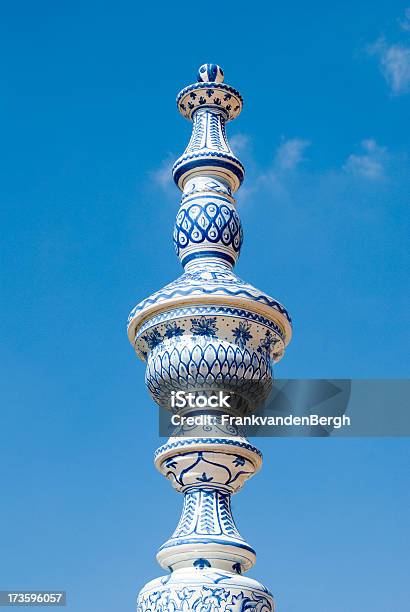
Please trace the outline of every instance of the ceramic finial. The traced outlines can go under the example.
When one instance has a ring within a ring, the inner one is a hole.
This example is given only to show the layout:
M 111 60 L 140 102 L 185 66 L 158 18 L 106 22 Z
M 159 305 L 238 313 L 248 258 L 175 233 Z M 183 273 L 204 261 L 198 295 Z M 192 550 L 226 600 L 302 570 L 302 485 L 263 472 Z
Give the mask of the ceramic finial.
M 232 194 L 239 188 L 244 176 L 244 168 L 231 149 L 227 140 L 225 124 L 239 115 L 243 104 L 241 94 L 235 89 L 222 81 L 224 77 L 222 69 L 217 64 L 204 64 L 199 68 L 198 81 L 185 87 L 177 96 L 177 105 L 180 113 L 187 119 L 193 122 L 193 129 L 190 141 L 184 153 L 175 163 L 173 169 L 174 181 L 183 192 L 189 179 L 203 177 L 219 177 Z
M 198 69 L 197 82 L 203 82 L 222 83 L 224 80 L 224 73 L 221 67 L 215 64 L 208 63 L 203 65 Z
M 238 91 L 224 82 L 224 74 L 222 68 L 215 64 L 203 64 L 199 69 L 196 82 L 185 87 L 177 96 L 177 104 L 180 112 L 185 118 L 192 120 L 194 114 L 198 108 L 203 107 L 219 109 L 224 113 L 226 122 L 234 119 L 240 114 L 243 102 L 242 97 Z

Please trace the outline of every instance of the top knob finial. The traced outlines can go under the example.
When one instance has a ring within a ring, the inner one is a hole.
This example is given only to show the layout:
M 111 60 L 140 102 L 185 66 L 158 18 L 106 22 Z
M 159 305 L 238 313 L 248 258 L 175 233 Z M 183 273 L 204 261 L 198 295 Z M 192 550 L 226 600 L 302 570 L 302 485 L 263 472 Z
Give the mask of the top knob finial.
M 224 80 L 224 73 L 221 67 L 215 64 L 204 64 L 199 68 L 197 78 L 198 82 L 203 82 L 222 83 Z
M 225 122 L 235 119 L 241 112 L 243 100 L 240 94 L 237 90 L 223 82 L 224 78 L 224 73 L 221 67 L 215 64 L 203 64 L 199 69 L 196 83 L 190 84 L 180 91 L 177 97 L 177 103 L 180 113 L 189 120 L 193 120 L 194 113 L 199 108 L 214 109 L 218 115 L 221 111 L 225 117 Z

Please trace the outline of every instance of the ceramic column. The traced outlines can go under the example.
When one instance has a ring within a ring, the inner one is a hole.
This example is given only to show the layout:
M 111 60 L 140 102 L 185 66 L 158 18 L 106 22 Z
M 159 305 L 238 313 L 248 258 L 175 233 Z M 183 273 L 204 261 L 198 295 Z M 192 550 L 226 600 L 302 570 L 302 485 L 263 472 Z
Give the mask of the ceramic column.
M 230 395 L 230 414 L 242 415 L 251 411 L 269 395 L 272 384 L 272 365 L 282 357 L 291 336 L 291 321 L 286 309 L 273 298 L 237 277 L 233 270 L 239 255 L 243 239 L 242 230 L 233 195 L 243 182 L 244 168 L 228 144 L 225 128 L 227 122 L 236 118 L 242 110 L 242 98 L 238 91 L 223 82 L 223 70 L 217 65 L 207 64 L 200 67 L 197 82 L 183 89 L 177 97 L 178 110 L 193 123 L 192 135 L 186 150 L 174 165 L 173 176 L 183 195 L 174 228 L 174 247 L 184 269 L 182 276 L 137 305 L 129 316 L 128 334 L 138 356 L 146 362 L 146 384 L 154 400 L 162 407 L 171 409 L 171 392 L 183 391 L 208 397 L 220 391 Z M 167 574 L 147 584 L 140 592 L 137 603 L 138 612 L 218 611 L 237 612 L 247 610 L 266 612 L 274 609 L 272 595 L 262 584 L 243 575 L 255 562 L 255 551 L 240 535 L 231 513 L 231 498 L 261 467 L 262 459 L 260 451 L 230 427 L 215 420 L 212 425 L 181 429 L 155 452 L 155 465 L 183 496 L 182 515 L 175 531 L 159 550 L 156 558 Z

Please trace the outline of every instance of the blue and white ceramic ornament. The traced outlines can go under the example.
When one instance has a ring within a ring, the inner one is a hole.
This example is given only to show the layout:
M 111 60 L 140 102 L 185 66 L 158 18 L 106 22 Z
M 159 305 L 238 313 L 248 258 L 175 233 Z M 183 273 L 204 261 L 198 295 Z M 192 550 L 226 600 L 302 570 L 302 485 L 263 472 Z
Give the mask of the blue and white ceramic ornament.
M 204 64 L 199 68 L 197 78 L 198 82 L 219 83 L 223 82 L 224 78 L 224 74 L 222 68 L 215 64 Z
M 155 402 L 169 410 L 171 393 L 181 390 L 203 395 L 219 390 L 230 394 L 233 414 L 247 414 L 268 396 L 272 385 L 272 365 L 281 359 L 291 338 L 291 320 L 285 308 L 278 301 L 236 276 L 233 269 L 239 256 L 243 239 L 242 227 L 233 195 L 243 182 L 244 168 L 229 146 L 225 129 L 226 123 L 238 116 L 242 108 L 242 98 L 238 91 L 223 82 L 223 70 L 215 64 L 205 64 L 198 70 L 198 81 L 182 90 L 177 97 L 178 108 L 182 115 L 193 122 L 192 136 L 186 149 L 173 168 L 174 181 L 183 193 L 174 228 L 174 246 L 184 270 L 180 277 L 135 306 L 128 319 L 128 336 L 138 356 L 146 362 L 146 384 Z M 271 593 L 260 583 L 242 575 L 255 564 L 255 552 L 237 530 L 231 511 L 231 496 L 260 469 L 262 462 L 261 452 L 243 438 L 220 426 L 208 428 L 197 426 L 187 436 L 170 438 L 155 454 L 155 464 L 160 471 L 184 497 L 183 513 L 175 532 L 159 549 L 157 560 L 168 574 L 147 584 L 138 595 L 137 612 L 211 612 L 272 611 L 274 607 Z

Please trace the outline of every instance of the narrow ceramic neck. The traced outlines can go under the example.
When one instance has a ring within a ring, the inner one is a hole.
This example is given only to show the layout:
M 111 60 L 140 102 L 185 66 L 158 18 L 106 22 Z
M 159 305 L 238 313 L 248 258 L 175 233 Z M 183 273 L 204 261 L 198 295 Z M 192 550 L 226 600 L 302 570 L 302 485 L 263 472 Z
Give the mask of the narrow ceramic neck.
M 210 275 L 215 274 L 219 274 L 225 272 L 229 272 L 233 269 L 233 265 L 228 261 L 224 260 L 219 257 L 204 257 L 191 260 L 184 265 L 185 272 L 193 274 L 197 271 L 203 270 L 205 263 L 207 271 Z
M 226 113 L 220 109 L 206 108 L 198 108 L 193 115 L 193 126 L 192 135 L 188 145 L 185 151 L 186 154 L 193 154 L 203 149 L 215 152 L 223 152 L 234 155 L 227 141 L 225 128 L 226 118 Z
M 182 515 L 176 530 L 172 536 L 160 549 L 157 556 L 159 563 L 165 568 L 176 570 L 189 567 L 198 569 L 213 568 L 231 572 L 241 573 L 252 567 L 255 562 L 255 552 L 243 539 L 237 529 L 231 512 L 231 494 L 225 490 L 211 487 L 212 478 L 204 472 L 198 479 L 204 481 L 204 487 L 192 487 L 185 492 Z
M 233 95 L 225 89 L 225 85 L 215 84 L 205 88 L 195 86 L 193 91 L 186 92 L 180 111 L 193 122 L 191 137 L 187 147 L 182 155 L 176 162 L 173 169 L 174 181 L 183 192 L 191 179 L 205 177 L 219 181 L 229 186 L 230 192 L 235 192 L 241 184 L 244 176 L 244 169 L 240 161 L 234 154 L 228 142 L 225 127 L 226 122 L 236 116 L 232 114 L 232 103 Z M 240 112 L 240 103 L 236 104 L 236 113 Z

